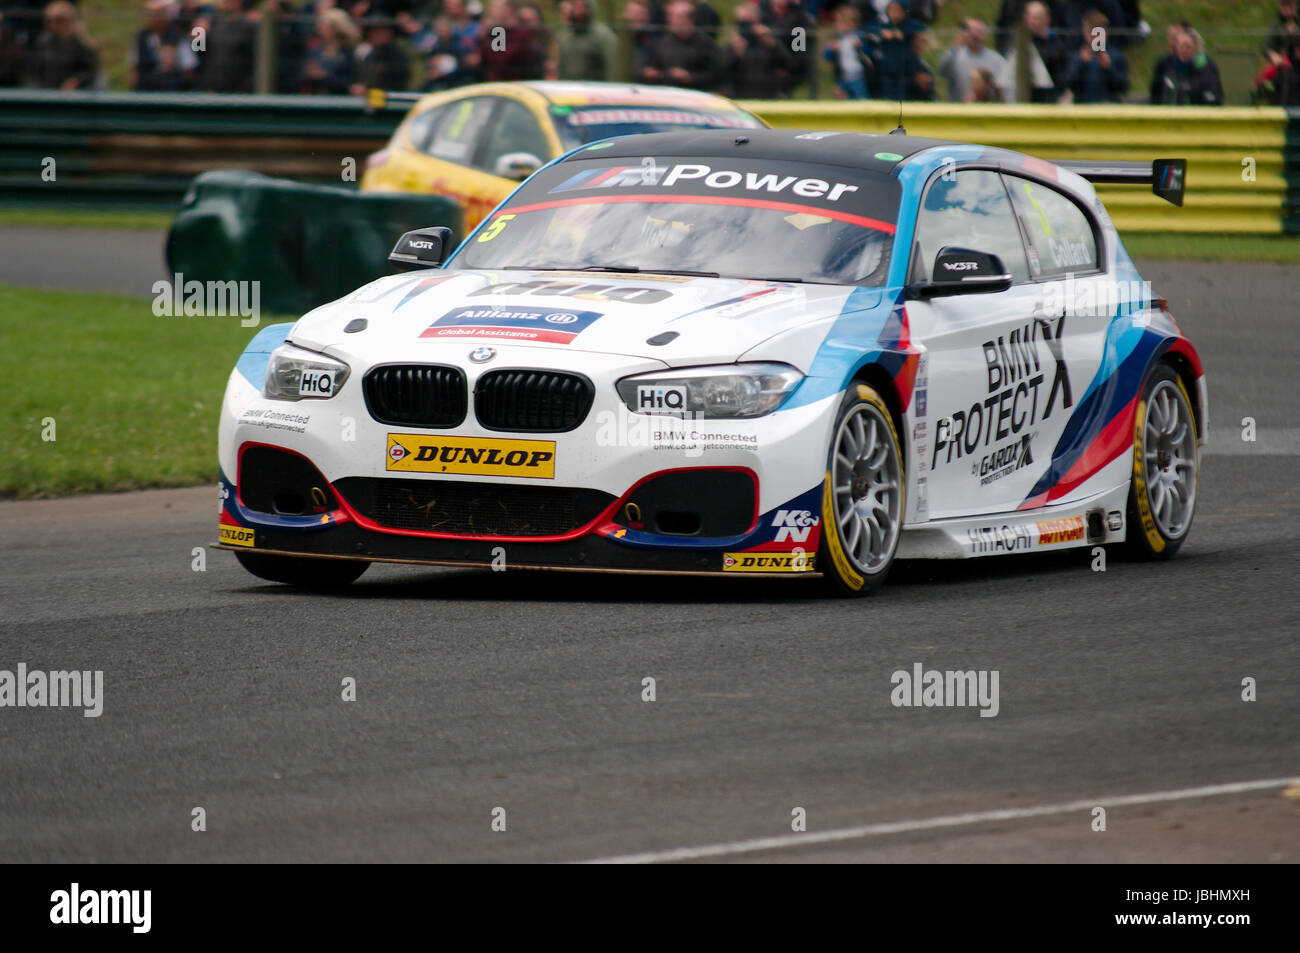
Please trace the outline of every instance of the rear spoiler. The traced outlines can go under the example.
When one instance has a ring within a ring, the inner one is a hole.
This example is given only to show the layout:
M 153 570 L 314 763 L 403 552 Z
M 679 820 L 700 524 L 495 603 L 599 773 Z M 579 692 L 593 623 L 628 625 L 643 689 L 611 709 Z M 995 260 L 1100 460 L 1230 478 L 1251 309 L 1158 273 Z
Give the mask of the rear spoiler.
M 1157 159 L 1150 162 L 1136 162 L 1097 160 L 1052 160 L 1055 165 L 1077 174 L 1092 183 L 1115 184 L 1150 184 L 1155 195 L 1181 208 L 1184 203 L 1185 180 L 1187 163 L 1185 159 Z

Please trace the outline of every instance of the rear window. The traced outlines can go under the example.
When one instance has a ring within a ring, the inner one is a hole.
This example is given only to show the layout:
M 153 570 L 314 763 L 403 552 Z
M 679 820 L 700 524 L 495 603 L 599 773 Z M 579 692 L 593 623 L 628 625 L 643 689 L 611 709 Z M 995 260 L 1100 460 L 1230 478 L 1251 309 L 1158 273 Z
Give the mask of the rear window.
M 763 123 L 746 112 L 674 107 L 593 105 L 581 107 L 553 106 L 551 112 L 556 129 L 567 151 L 584 144 L 618 136 L 673 131 L 692 128 L 724 128 L 747 129 L 763 128 Z

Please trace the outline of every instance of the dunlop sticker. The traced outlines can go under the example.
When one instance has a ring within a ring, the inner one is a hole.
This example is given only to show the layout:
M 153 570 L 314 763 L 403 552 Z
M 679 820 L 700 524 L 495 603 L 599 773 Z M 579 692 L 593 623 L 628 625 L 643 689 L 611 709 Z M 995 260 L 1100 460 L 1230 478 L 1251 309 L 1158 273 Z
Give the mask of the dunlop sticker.
M 494 476 L 508 476 L 538 479 L 554 479 L 555 441 L 450 437 L 430 435 L 389 433 L 386 466 L 387 471 Z
M 253 528 L 219 524 L 219 542 L 223 544 L 253 548 L 255 535 Z

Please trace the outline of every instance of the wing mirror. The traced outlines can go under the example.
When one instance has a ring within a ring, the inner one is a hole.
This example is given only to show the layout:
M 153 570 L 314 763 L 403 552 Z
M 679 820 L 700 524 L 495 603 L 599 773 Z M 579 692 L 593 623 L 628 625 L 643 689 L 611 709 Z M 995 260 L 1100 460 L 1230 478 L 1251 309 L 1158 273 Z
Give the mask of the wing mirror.
M 395 245 L 388 259 L 393 273 L 426 268 L 434 268 L 441 264 L 451 246 L 452 229 L 446 227 L 429 227 L 408 232 L 402 235 Z
M 907 289 L 907 297 L 921 299 L 977 293 L 991 293 L 1005 291 L 1011 287 L 1013 278 L 1006 270 L 999 256 L 989 253 L 949 246 L 940 250 L 935 260 L 931 281 L 911 284 Z
M 535 155 L 525 152 L 516 152 L 503 155 L 495 162 L 494 172 L 497 176 L 518 181 L 522 181 L 534 173 L 543 165 L 543 161 Z

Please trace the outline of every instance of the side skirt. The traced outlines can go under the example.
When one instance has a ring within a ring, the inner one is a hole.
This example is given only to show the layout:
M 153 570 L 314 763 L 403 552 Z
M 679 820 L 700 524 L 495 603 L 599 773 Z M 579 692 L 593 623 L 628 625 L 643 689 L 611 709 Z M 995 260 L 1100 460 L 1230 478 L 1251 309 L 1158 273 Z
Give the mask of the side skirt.
M 1129 485 L 1125 484 L 1082 501 L 1013 512 L 933 521 L 904 527 L 897 556 L 901 559 L 959 559 L 1015 553 L 1031 553 L 1123 542 L 1126 534 L 1126 508 Z

